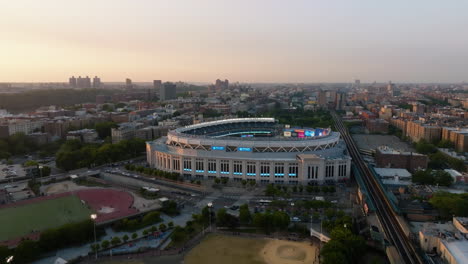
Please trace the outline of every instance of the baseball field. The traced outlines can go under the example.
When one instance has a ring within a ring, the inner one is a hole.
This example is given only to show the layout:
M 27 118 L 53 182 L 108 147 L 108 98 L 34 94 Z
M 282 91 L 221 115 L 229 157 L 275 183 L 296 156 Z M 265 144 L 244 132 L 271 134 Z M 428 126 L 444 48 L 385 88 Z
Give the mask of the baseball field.
M 77 196 L 69 195 L 67 196 L 18 205 L 13 207 L 8 207 L 0 209 L 0 239 L 2 241 L 13 239 L 50 228 L 58 227 L 67 223 L 81 221 L 89 218 L 91 213 L 91 212 L 80 200 Z
M 231 236 L 217 235 L 209 235 L 198 245 L 187 254 L 184 263 L 189 264 L 216 264 L 220 263 L 227 264 L 235 264 L 239 263 L 252 264 L 313 264 L 316 259 L 316 247 L 313 246 L 306 242 L 297 242 L 273 239 L 249 238 Z

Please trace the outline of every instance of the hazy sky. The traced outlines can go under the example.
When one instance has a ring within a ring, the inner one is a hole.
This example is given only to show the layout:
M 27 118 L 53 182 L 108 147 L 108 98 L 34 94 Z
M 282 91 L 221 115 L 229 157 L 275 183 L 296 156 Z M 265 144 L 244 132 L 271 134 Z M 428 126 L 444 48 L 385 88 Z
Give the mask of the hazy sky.
M 218 78 L 244 82 L 350 82 L 356 77 L 366 82 L 392 80 L 396 82 L 453 82 L 468 81 L 468 1 L 413 0 L 389 1 L 361 0 L 189 0 L 182 1 L 176 0 L 0 0 L 0 81 L 24 82 L 65 81 L 72 75 L 98 75 L 104 81 L 122 81 L 127 77 L 137 81 L 150 81 L 154 79 L 178 81 L 212 81 Z

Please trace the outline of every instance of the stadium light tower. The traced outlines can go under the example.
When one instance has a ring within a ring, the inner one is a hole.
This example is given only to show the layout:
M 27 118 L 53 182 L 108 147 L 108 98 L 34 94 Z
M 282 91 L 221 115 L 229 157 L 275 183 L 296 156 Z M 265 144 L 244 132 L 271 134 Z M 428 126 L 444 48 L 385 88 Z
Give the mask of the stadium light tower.
M 91 214 L 90 217 L 92 219 L 94 226 L 94 247 L 95 255 L 95 259 L 97 259 L 97 247 L 96 230 L 96 222 L 97 214 Z

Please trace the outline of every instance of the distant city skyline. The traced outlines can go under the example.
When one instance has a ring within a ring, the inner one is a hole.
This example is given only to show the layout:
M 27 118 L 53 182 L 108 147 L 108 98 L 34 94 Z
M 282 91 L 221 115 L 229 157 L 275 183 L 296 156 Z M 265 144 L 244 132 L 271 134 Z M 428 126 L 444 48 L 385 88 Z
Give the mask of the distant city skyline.
M 468 2 L 414 1 L 377 2 L 368 0 L 358 1 L 284 1 L 276 0 L 240 1 L 192 0 L 183 1 L 117 0 L 90 1 L 27 0 L 3 2 L 0 11 L 0 30 L 2 34 L 0 45 L 0 82 L 66 82 L 71 75 L 99 76 L 103 82 L 124 82 L 126 77 L 138 82 L 151 82 L 155 79 L 178 81 L 212 83 L 217 79 L 227 79 L 233 82 L 286 83 L 352 82 L 358 78 L 364 83 L 394 81 L 392 82 L 455 83 L 468 81 L 468 36 L 463 33 L 468 26 Z

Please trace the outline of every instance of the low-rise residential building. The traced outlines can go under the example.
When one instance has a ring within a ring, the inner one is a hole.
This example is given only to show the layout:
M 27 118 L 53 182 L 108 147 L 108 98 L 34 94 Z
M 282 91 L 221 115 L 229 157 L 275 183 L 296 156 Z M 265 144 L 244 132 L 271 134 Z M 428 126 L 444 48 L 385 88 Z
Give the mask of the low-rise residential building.
M 112 128 L 111 131 L 112 143 L 117 143 L 123 140 L 128 140 L 134 138 L 135 138 L 136 132 L 139 129 L 144 127 L 144 123 L 133 122 L 129 122 L 127 123 L 123 123 L 119 124 L 117 128 Z
M 466 231 L 468 222 L 466 218 L 454 217 L 452 222 L 442 224 L 426 223 L 421 231 L 419 231 L 419 239 L 421 248 L 431 255 L 433 254 L 439 256 L 445 263 L 456 264 L 468 263 L 468 239 Z
M 97 141 L 98 139 L 98 133 L 93 129 L 83 129 L 79 130 L 71 131 L 67 132 L 66 139 L 69 140 L 78 140 L 83 143 L 92 143 Z
M 374 168 L 375 171 L 381 179 L 384 185 L 394 185 L 398 186 L 399 185 L 406 186 L 411 184 L 411 174 L 408 170 L 399 168 Z

